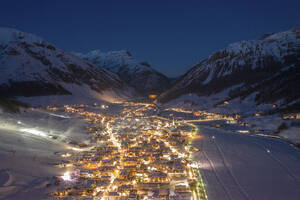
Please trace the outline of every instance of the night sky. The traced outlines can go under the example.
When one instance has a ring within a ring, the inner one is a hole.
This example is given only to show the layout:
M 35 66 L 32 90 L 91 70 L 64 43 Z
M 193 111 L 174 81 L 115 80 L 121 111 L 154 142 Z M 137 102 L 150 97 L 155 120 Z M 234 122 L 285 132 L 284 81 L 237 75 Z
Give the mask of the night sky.
M 280 32 L 295 27 L 300 27 L 300 0 L 294 0 L 229 0 L 217 1 L 211 0 L 206 2 L 199 0 L 119 0 L 97 0 L 93 1 L 85 0 L 11 0 L 7 1 L 1 0 L 0 12 L 1 26 L 14 28 L 38 35 L 62 49 L 84 53 L 96 49 L 106 51 L 128 49 L 139 61 L 146 60 L 156 69 L 172 77 L 180 75 L 197 63 L 215 51 L 237 41 L 257 38 L 264 33 Z

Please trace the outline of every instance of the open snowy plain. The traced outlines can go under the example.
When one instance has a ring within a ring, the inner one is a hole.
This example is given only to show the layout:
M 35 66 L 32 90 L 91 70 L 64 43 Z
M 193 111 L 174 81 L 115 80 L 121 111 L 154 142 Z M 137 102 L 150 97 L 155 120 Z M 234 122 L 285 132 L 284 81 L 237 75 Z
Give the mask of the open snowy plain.
M 203 136 L 192 144 L 200 150 L 194 153 L 194 159 L 198 161 L 200 170 L 205 183 L 208 197 L 211 200 L 267 200 L 297 200 L 300 196 L 300 151 L 288 143 L 279 139 L 261 137 L 235 133 L 231 131 L 199 124 L 199 134 Z

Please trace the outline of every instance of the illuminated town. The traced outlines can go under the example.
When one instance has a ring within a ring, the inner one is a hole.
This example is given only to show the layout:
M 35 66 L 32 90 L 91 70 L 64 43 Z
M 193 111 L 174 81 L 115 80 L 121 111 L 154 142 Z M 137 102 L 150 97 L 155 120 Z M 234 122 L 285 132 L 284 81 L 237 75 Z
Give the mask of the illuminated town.
M 3 20 L 0 29 L 0 200 L 300 200 L 300 11 L 300 1 L 149 1 L 30 1 L 1 1 L 0 14 Z
M 66 160 L 61 166 L 73 166 L 71 171 L 66 171 L 64 175 L 56 179 L 59 184 L 59 189 L 53 195 L 59 198 L 71 197 L 91 197 L 94 199 L 202 199 L 207 199 L 205 188 L 197 163 L 192 161 L 192 152 L 198 150 L 190 145 L 197 132 L 197 128 L 191 124 L 180 121 L 175 121 L 174 118 L 166 118 L 157 116 L 158 109 L 154 104 L 134 103 L 127 103 L 122 106 L 122 111 L 114 115 L 109 112 L 108 106 L 103 105 L 100 109 L 108 111 L 100 113 L 89 111 L 88 105 L 70 106 L 66 106 L 63 108 L 47 108 L 53 111 L 62 110 L 82 116 L 88 122 L 87 133 L 91 135 L 91 145 L 78 145 L 72 149 L 76 153 L 68 153 L 60 155 Z

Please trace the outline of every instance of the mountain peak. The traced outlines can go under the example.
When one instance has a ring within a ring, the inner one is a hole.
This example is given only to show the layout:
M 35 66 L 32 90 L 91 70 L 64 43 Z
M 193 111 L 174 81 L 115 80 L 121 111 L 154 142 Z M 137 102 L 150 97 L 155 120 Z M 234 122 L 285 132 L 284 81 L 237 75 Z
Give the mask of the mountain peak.
M 12 28 L 0 27 L 0 44 L 7 44 L 11 42 L 21 41 L 31 43 L 37 42 L 35 43 L 40 43 L 44 40 L 39 37 L 35 35 L 30 33 L 26 33 Z
M 300 98 L 299 89 L 295 86 L 300 84 L 299 80 L 300 46 L 300 28 L 295 28 L 290 30 L 278 33 L 264 35 L 258 40 L 247 40 L 233 43 L 222 49 L 214 53 L 191 69 L 169 90 L 159 97 L 162 102 L 175 98 L 188 93 L 194 93 L 200 96 L 208 96 L 221 93 L 228 90 L 228 97 L 224 96 L 224 100 L 234 99 L 239 97 L 244 98 L 252 94 L 255 96 L 255 103 L 260 103 L 281 102 L 282 105 L 285 105 Z
M 118 75 L 107 70 L 101 67 L 96 66 L 83 59 L 68 52 L 55 47 L 46 41 L 35 35 L 8 28 L 0 28 L 0 90 L 0 96 L 11 97 L 28 96 L 26 97 L 39 96 L 62 95 L 68 95 L 77 94 L 81 92 L 87 91 L 86 94 L 90 94 L 95 96 L 95 98 L 87 95 L 87 98 L 92 98 L 97 99 L 96 95 L 100 97 L 102 93 L 107 91 L 119 94 L 122 88 L 127 88 L 128 85 L 120 79 Z M 113 94 L 110 96 L 113 98 Z
M 76 53 L 74 54 L 91 62 L 96 65 L 103 67 L 117 74 L 124 80 L 132 86 L 136 88 L 140 93 L 161 92 L 170 86 L 167 77 L 157 71 L 151 67 L 149 63 L 144 61 L 142 62 L 137 61 L 128 50 L 114 51 L 107 52 L 103 52 L 99 50 L 95 50 L 86 54 Z

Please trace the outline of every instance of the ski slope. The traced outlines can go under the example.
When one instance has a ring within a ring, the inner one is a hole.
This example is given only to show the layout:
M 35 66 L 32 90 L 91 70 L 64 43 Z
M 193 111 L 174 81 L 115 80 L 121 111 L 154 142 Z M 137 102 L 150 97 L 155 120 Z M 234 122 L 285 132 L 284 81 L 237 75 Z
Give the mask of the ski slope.
M 202 139 L 194 141 L 193 145 L 200 150 L 194 153 L 194 159 L 199 162 L 200 170 L 205 183 L 208 197 L 209 200 L 294 200 L 300 199 L 300 151 L 289 144 L 281 140 L 233 133 L 231 131 L 219 129 L 202 125 L 199 125 L 199 134 L 203 135 Z
M 85 122 L 81 119 L 75 116 L 63 114 L 59 115 L 43 109 L 27 109 L 26 111 L 16 114 L 4 113 L 0 114 L 0 200 L 17 200 L 22 199 L 26 200 L 39 199 L 45 199 L 45 195 L 53 189 L 45 186 L 52 182 L 52 176 L 61 176 L 68 170 L 72 169 L 72 165 L 61 168 L 56 166 L 57 163 L 61 163 L 64 158 L 59 155 L 67 152 L 71 153 L 79 153 L 73 149 L 74 146 L 70 144 L 71 141 L 83 143 L 87 141 L 87 134 L 83 134 L 86 126 Z

